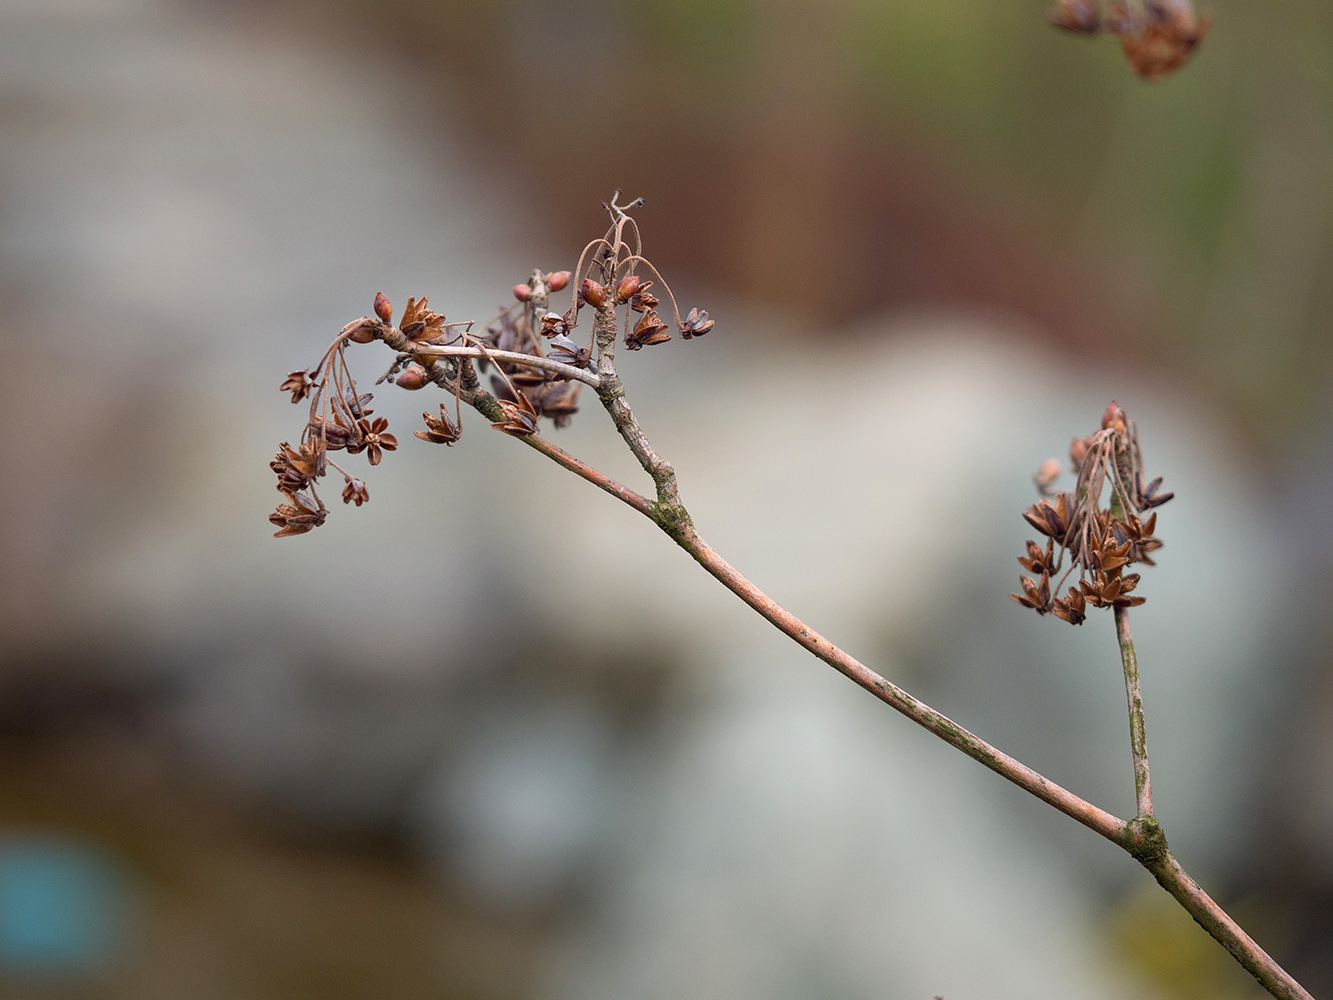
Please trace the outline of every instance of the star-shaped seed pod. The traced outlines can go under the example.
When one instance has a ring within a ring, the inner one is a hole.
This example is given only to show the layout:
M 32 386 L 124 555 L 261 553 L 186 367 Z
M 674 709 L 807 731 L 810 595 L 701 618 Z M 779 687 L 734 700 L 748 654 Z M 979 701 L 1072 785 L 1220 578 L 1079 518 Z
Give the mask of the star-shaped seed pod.
M 285 537 L 304 533 L 322 525 L 328 513 L 321 502 L 317 502 L 305 494 L 300 492 L 285 494 L 289 503 L 279 504 L 274 513 L 269 516 L 270 522 L 281 529 L 274 533 L 274 537 Z
M 446 316 L 434 312 L 428 308 L 428 297 L 423 296 L 420 300 L 410 297 L 407 302 L 398 328 L 411 341 L 423 341 L 432 339 L 441 335 L 446 320 Z
M 1127 608 L 1145 603 L 1145 598 L 1137 596 L 1130 596 L 1130 592 L 1137 586 L 1140 577 L 1137 573 L 1122 577 L 1118 575 L 1113 576 L 1100 572 L 1094 572 L 1091 580 L 1085 579 L 1080 581 L 1079 586 L 1088 603 L 1096 607 L 1112 607 Z
M 1052 613 L 1072 625 L 1081 625 L 1086 616 L 1086 601 L 1081 591 L 1071 586 L 1066 597 L 1055 599 L 1052 606 Z
M 1024 512 L 1023 516 L 1034 529 L 1051 538 L 1063 542 L 1070 529 L 1069 502 L 1069 493 L 1059 493 L 1052 499 L 1042 499 Z
M 314 383 L 310 380 L 308 373 L 304 370 L 298 370 L 289 373 L 286 379 L 280 386 L 280 391 L 291 392 L 291 403 L 296 403 L 307 397 L 314 387 Z
M 625 345 L 627 349 L 633 351 L 638 350 L 645 346 L 653 346 L 670 340 L 671 336 L 667 331 L 669 326 L 661 320 L 655 310 L 648 310 L 638 321 L 632 331 L 627 332 L 625 336 Z
M 393 451 L 397 449 L 398 443 L 396 436 L 387 432 L 388 420 L 379 416 L 373 422 L 364 418 L 358 421 L 356 427 L 359 438 L 354 442 L 349 442 L 346 449 L 353 455 L 367 450 L 370 465 L 374 466 L 380 463 L 384 451 Z
M 522 437 L 534 434 L 537 430 L 538 416 L 531 403 L 523 392 L 519 391 L 517 395 L 517 402 L 505 399 L 497 401 L 506 419 L 492 424 L 494 428 L 509 434 Z
M 1022 605 L 1034 609 L 1042 616 L 1051 610 L 1051 603 L 1050 580 L 1048 574 L 1042 573 L 1039 582 L 1027 576 L 1020 576 L 1020 583 L 1024 594 L 1009 593 L 1011 598 Z
M 714 321 L 710 319 L 707 312 L 693 307 L 681 327 L 683 339 L 689 339 L 707 334 L 714 327 Z
M 427 413 L 422 414 L 427 427 L 425 431 L 415 431 L 413 436 L 428 442 L 448 445 L 450 446 L 461 437 L 461 427 L 456 425 L 445 409 L 444 404 L 440 404 L 440 415 L 438 419 Z
M 342 496 L 344 503 L 354 503 L 358 507 L 369 500 L 368 490 L 365 483 L 358 478 L 347 476 L 345 480 L 345 485 Z
M 1044 552 L 1035 541 L 1028 540 L 1026 544 L 1027 558 L 1021 556 L 1017 559 L 1023 567 L 1030 572 L 1038 575 L 1045 574 L 1051 575 L 1057 571 L 1059 564 L 1054 553 L 1054 541 L 1049 539 Z

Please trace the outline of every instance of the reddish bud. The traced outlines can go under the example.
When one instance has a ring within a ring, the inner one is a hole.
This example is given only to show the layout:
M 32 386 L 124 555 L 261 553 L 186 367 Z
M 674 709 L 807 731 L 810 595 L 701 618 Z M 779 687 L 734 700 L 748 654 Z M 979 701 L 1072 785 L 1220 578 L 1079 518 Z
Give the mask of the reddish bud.
M 360 344 L 367 344 L 372 342 L 375 338 L 375 328 L 372 321 L 365 319 L 356 324 L 348 334 L 348 339 L 352 342 Z
M 637 275 L 628 275 L 619 282 L 616 289 L 616 297 L 618 301 L 623 302 L 628 300 L 634 296 L 639 290 L 642 283 L 641 278 Z
M 580 292 L 580 296 L 584 302 L 597 309 L 606 301 L 606 292 L 603 286 L 590 278 L 583 281 Z
M 430 381 L 425 370 L 416 364 L 410 365 L 396 377 L 395 384 L 402 389 L 417 390 L 423 388 Z
M 516 299 L 521 302 L 526 302 L 532 297 L 532 288 L 527 284 L 521 283 L 513 286 L 513 293 Z
M 559 271 L 547 275 L 545 280 L 550 291 L 559 291 L 567 286 L 571 276 L 571 272 L 567 271 Z
M 374 311 L 380 320 L 387 324 L 392 324 L 392 307 L 389 299 L 381 292 L 377 292 L 374 301 Z
M 1113 399 L 1104 412 L 1101 419 L 1101 428 L 1106 429 L 1113 427 L 1118 420 L 1123 424 L 1124 416 L 1123 412 Z

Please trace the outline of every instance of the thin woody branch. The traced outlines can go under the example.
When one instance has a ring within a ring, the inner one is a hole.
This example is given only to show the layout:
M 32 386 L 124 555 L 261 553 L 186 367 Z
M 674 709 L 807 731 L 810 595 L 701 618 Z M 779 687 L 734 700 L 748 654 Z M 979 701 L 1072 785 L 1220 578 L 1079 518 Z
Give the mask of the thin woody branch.
M 1130 737 L 1135 785 L 1137 818 L 1153 818 L 1152 787 L 1146 741 L 1146 732 L 1137 658 L 1128 618 L 1128 609 L 1116 607 L 1114 615 L 1125 681 L 1130 725 Z
M 544 371 L 586 384 L 595 390 L 599 387 L 600 381 L 598 376 L 586 370 L 546 358 L 527 354 L 476 347 L 421 344 L 410 341 L 398 331 L 390 330 L 383 338 L 387 344 L 402 353 L 416 356 L 446 358 L 465 358 L 509 362 Z
M 282 386 L 295 403 L 310 396 L 309 418 L 297 448 L 283 442 L 272 465 L 285 501 L 271 517 L 279 536 L 301 534 L 323 524 L 328 512 L 314 490 L 329 466 L 345 476 L 344 501 L 360 505 L 370 499 L 365 484 L 328 458 L 328 451 L 366 452 L 373 466 L 398 445 L 384 418 L 370 419 L 370 394 L 359 395 L 343 355 L 349 345 L 381 340 L 400 355 L 388 372 L 398 387 L 417 390 L 432 382 L 455 399 L 455 414 L 465 402 L 504 431 L 652 520 L 706 571 L 788 637 L 892 708 L 983 765 L 1121 847 L 1149 870 L 1160 884 L 1274 996 L 1291 1000 L 1312 1000 L 1307 992 L 1248 936 L 1189 876 L 1170 853 L 1164 833 L 1154 816 L 1138 664 L 1126 610 L 1143 603 L 1133 563 L 1154 564 L 1156 508 L 1173 496 L 1159 491 L 1160 477 L 1145 485 L 1136 427 L 1113 402 L 1103 416 L 1100 430 L 1071 444 L 1070 457 L 1078 476 L 1073 491 L 1051 492 L 1062 464 L 1048 459 L 1035 480 L 1044 497 L 1023 515 L 1048 542 L 1027 544 L 1017 603 L 1079 626 L 1093 608 L 1113 608 L 1126 685 L 1136 792 L 1136 816 L 1127 822 L 1088 802 L 999 750 L 860 662 L 765 595 L 703 540 L 681 500 L 674 467 L 655 451 L 632 411 L 615 364 L 620 308 L 625 307 L 624 343 L 632 351 L 672 339 L 655 308 L 660 303 L 634 269 L 641 264 L 662 281 L 642 253 L 637 225 L 615 198 L 607 207 L 613 221 L 605 236 L 588 244 L 574 273 L 575 299 L 563 316 L 548 311 L 549 294 L 568 285 L 572 272 L 533 272 L 527 283 L 513 286 L 522 311 L 504 310 L 483 336 L 447 333 L 453 326 L 421 300 L 411 299 L 395 327 L 387 298 L 376 296 L 375 319 L 356 320 L 343 329 L 314 370 L 291 372 Z M 537 432 L 543 417 L 562 427 L 576 410 L 577 393 L 584 384 L 594 390 L 622 438 L 656 487 L 653 501 L 566 453 Z M 462 431 L 441 405 L 438 418 L 426 413 L 423 440 L 450 446 Z M 705 312 L 695 309 L 682 319 L 671 296 L 676 329 L 686 340 L 706 334 L 714 324 Z M 593 311 L 591 339 L 583 348 L 568 339 L 582 306 Z M 496 366 L 489 393 L 478 382 L 476 368 L 487 363 Z M 1076 584 L 1060 597 L 1059 588 L 1077 571 Z

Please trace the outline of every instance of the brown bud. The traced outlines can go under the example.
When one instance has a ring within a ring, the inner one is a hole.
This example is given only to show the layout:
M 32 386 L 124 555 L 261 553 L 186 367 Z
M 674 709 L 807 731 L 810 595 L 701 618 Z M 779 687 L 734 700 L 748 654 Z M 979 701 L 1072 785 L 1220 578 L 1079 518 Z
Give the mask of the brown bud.
M 354 326 L 352 330 L 348 333 L 348 339 L 354 343 L 363 344 L 371 343 L 375 338 L 375 327 L 373 321 L 368 319 L 364 319 Z
M 377 292 L 374 301 L 374 312 L 385 324 L 392 324 L 392 316 L 393 310 L 389 299 L 381 292 Z
M 1048 493 L 1049 488 L 1061 474 L 1061 462 L 1055 458 L 1049 458 L 1042 462 L 1034 478 L 1034 482 L 1042 493 Z
M 633 297 L 639 290 L 642 283 L 641 278 L 637 275 L 628 275 L 619 282 L 616 289 L 616 295 L 617 301 L 622 302 L 626 301 Z
M 516 299 L 521 302 L 526 302 L 532 297 L 532 289 L 527 283 L 521 283 L 513 286 L 513 293 Z
M 545 280 L 550 291 L 559 291 L 567 286 L 571 276 L 571 272 L 567 271 L 559 271 L 547 275 Z
M 1070 459 L 1073 466 L 1077 469 L 1082 463 L 1088 452 L 1088 444 L 1085 438 L 1074 437 L 1071 441 L 1069 452 Z
M 415 364 L 410 365 L 396 377 L 395 384 L 402 389 L 417 390 L 422 388 L 430 382 L 425 369 Z
M 606 291 L 600 283 L 589 278 L 582 281 L 580 296 L 583 301 L 595 308 L 599 308 L 606 300 Z

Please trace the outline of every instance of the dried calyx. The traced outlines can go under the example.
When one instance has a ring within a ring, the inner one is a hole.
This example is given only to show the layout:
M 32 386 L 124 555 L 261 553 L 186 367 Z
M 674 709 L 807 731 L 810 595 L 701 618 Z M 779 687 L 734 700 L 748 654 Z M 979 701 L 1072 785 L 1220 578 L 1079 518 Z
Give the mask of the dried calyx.
M 1157 514 L 1147 512 L 1171 499 L 1174 494 L 1160 492 L 1160 476 L 1145 485 L 1136 427 L 1113 401 L 1102 416 L 1101 428 L 1085 438 L 1074 438 L 1069 449 L 1072 469 L 1078 476 L 1073 490 L 1051 493 L 1053 460 L 1047 460 L 1035 480 L 1044 497 L 1023 513 L 1025 520 L 1046 539 L 1045 546 L 1029 540 L 1019 562 L 1031 576 L 1019 576 L 1022 592 L 1009 594 L 1016 602 L 1043 615 L 1050 613 L 1072 624 L 1082 624 L 1088 607 L 1131 607 L 1146 601 L 1135 593 L 1141 575 L 1124 571 L 1135 563 L 1155 565 L 1150 555 L 1164 544 L 1154 536 Z M 1073 570 L 1078 569 L 1077 586 L 1070 586 L 1064 597 L 1056 596 Z M 1053 584 L 1067 556 L 1070 565 Z
M 360 506 L 370 499 L 365 484 L 328 457 L 331 452 L 364 453 L 374 466 L 399 444 L 384 418 L 371 419 L 371 394 L 360 394 L 345 361 L 348 345 L 383 341 L 399 353 L 380 380 L 409 391 L 435 384 L 453 397 L 453 407 L 441 404 L 438 417 L 424 413 L 425 428 L 414 436 L 430 443 L 452 445 L 461 436 L 461 406 L 465 402 L 488 414 L 494 428 L 522 438 L 537 435 L 542 417 L 563 428 L 578 410 L 581 372 L 588 384 L 599 385 L 599 359 L 610 377 L 614 345 L 595 338 L 596 326 L 623 322 L 625 348 L 633 351 L 671 341 L 671 322 L 686 341 L 705 335 L 714 325 L 706 312 L 694 308 L 683 318 L 670 289 L 650 261 L 643 257 L 639 227 L 627 213 L 642 204 L 642 199 L 620 206 L 618 192 L 606 206 L 612 221 L 606 235 L 587 244 L 574 271 L 536 272 L 512 287 L 513 304 L 501 311 L 478 336 L 471 333 L 473 323 L 451 323 L 429 308 L 427 298 L 410 298 L 396 327 L 391 302 L 382 292 L 375 295 L 372 314 L 345 325 L 314 369 L 291 371 L 280 387 L 296 403 L 309 399 L 308 420 L 295 447 L 284 441 L 271 464 L 284 500 L 270 517 L 279 537 L 303 533 L 323 524 L 328 512 L 316 488 L 330 467 L 343 476 L 343 501 Z M 599 314 L 588 337 L 575 338 L 581 310 L 587 306 Z M 572 301 L 563 314 L 549 309 L 549 295 L 567 288 Z M 656 283 L 669 303 L 669 320 L 657 313 L 662 301 L 649 290 Z M 491 371 L 491 394 L 481 388 L 477 373 Z M 540 363 L 530 364 L 511 355 L 526 355 Z

